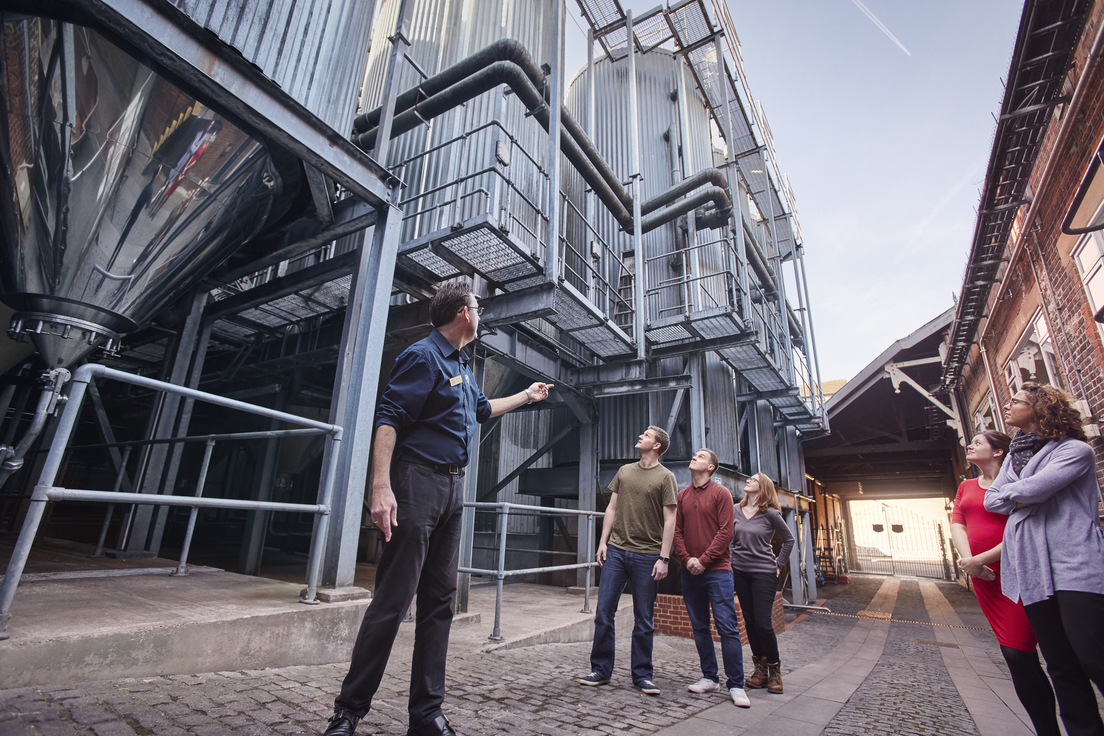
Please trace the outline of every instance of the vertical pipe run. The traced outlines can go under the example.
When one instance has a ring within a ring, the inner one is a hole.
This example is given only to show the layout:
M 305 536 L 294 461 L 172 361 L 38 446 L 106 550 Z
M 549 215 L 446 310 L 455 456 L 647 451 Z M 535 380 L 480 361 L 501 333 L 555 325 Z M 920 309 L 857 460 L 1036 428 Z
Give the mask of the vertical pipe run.
M 13 550 L 0 591 L 0 639 L 8 638 L 7 625 L 11 617 L 11 605 L 47 503 L 44 490 L 54 484 L 81 409 L 89 378 L 88 374 L 78 369 L 67 401 L 64 408 L 52 443 L 30 503 L 21 531 Z
M 192 507 L 190 513 L 180 558 L 177 568 L 171 574 L 175 576 L 182 576 L 187 575 L 187 560 L 198 514 L 198 507 Z M 215 443 L 215 439 L 209 438 L 206 443 L 195 494 L 196 499 L 202 497 L 207 477 L 212 454 Z
M 407 31 L 407 13 L 409 0 L 401 0 L 396 21 L 396 29 L 394 35 L 389 38 L 392 44 L 391 56 L 384 84 L 380 119 L 377 128 L 377 134 L 374 148 L 372 152 L 372 158 L 382 165 L 386 166 L 394 114 L 394 102 L 398 92 L 398 79 L 405 54 L 409 44 L 406 37 Z
M 106 537 L 115 506 L 115 503 L 109 503 L 107 508 L 96 547 L 89 558 L 99 558 L 105 556 L 103 551 Z M 120 463 L 119 468 L 112 491 L 119 492 L 121 488 L 126 471 L 126 467 L 132 450 L 132 445 L 128 443 L 125 448 Z
M 584 597 L 584 607 L 581 612 L 587 614 L 591 614 L 590 601 L 590 594 L 593 578 L 593 563 L 588 561 L 588 566 L 586 567 Z M 593 540 L 595 536 L 596 518 L 594 513 L 588 514 L 586 523 L 588 540 Z
M 807 349 L 813 369 L 813 377 L 816 383 L 816 394 L 819 398 L 819 415 L 827 429 L 827 415 L 824 407 L 823 388 L 815 339 L 811 309 L 804 259 L 804 251 L 803 246 L 797 246 L 797 253 L 798 266 L 801 278 L 801 287 L 804 293 L 804 305 L 808 322 L 808 341 Z
M 561 277 L 563 267 L 560 252 L 560 218 L 561 214 L 560 197 L 560 151 L 561 117 L 563 93 L 563 40 L 564 0 L 552 0 L 551 45 L 551 73 L 546 82 L 549 86 L 548 121 L 548 215 L 545 238 L 545 276 L 548 281 L 558 282 Z
M 595 122 L 596 118 L 595 103 L 594 44 L 594 30 L 588 23 L 587 36 L 587 48 L 586 97 L 587 103 L 586 134 L 592 142 L 595 138 Z M 594 259 L 590 245 L 594 234 L 584 227 L 584 236 L 588 242 L 584 244 L 584 259 L 590 258 L 594 269 L 588 271 L 588 280 L 591 287 L 588 297 L 605 312 L 609 309 L 604 297 L 599 303 L 596 292 L 601 280 L 596 276 L 605 273 L 600 259 Z M 592 191 L 585 193 L 585 218 L 587 226 L 595 222 L 596 194 Z
M 634 337 L 637 349 L 637 359 L 643 361 L 646 356 L 645 328 L 646 324 L 645 287 L 645 260 L 641 230 L 641 180 L 642 176 L 640 154 L 639 110 L 638 102 L 635 51 L 635 41 L 632 12 L 626 11 L 626 30 L 628 43 L 631 174 L 633 206 L 634 299 Z

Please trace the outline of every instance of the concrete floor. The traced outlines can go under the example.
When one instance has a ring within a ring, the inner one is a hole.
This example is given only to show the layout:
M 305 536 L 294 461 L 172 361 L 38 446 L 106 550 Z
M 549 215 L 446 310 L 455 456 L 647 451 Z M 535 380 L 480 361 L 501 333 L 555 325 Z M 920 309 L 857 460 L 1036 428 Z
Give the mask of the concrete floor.
M 176 562 L 162 559 L 90 559 L 91 545 L 48 539 L 37 540 L 13 604 L 8 639 L 0 642 L 0 688 L 54 685 L 67 682 L 153 675 L 180 674 L 338 662 L 347 658 L 369 599 L 308 606 L 298 602 L 303 582 L 240 575 L 209 567 L 194 567 L 186 577 L 169 576 Z M 544 585 L 509 584 L 504 587 L 499 643 L 488 640 L 494 626 L 496 585 L 473 580 L 467 612 L 454 618 L 453 651 L 484 651 L 536 644 L 588 641 L 593 633 L 593 615 L 582 613 L 584 597 Z M 364 587 L 373 584 L 374 566 L 360 565 L 355 580 Z M 413 638 L 413 624 L 402 628 L 399 639 Z M 4 563 L 11 552 L 10 542 L 0 550 Z M 622 606 L 622 616 L 631 616 L 630 606 Z M 294 579 L 293 571 L 280 576 Z

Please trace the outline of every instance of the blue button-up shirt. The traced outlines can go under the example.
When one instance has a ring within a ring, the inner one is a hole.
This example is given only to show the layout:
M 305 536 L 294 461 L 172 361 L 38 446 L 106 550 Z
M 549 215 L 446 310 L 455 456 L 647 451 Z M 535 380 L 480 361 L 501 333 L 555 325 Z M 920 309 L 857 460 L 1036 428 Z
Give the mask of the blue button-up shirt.
M 491 415 L 490 403 L 478 386 L 468 364 L 469 358 L 463 351 L 456 348 L 435 328 L 428 337 L 410 345 L 396 360 L 376 416 L 376 427 L 387 425 L 395 427 L 398 433 L 396 452 L 407 450 L 430 462 L 466 466 L 469 461 L 469 449 L 476 423 L 485 422 Z

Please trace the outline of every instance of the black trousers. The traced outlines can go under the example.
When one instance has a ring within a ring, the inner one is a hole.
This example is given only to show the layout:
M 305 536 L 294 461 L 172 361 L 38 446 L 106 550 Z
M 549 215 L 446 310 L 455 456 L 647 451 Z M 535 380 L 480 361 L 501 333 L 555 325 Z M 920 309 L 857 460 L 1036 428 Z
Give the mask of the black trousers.
M 1035 632 L 1053 684 L 1062 720 L 1069 736 L 1104 736 L 1104 723 L 1101 719 L 1092 683 L 1104 691 L 1104 595 L 1075 591 L 1056 591 L 1053 596 L 1043 601 L 1025 606 L 1027 616 Z
M 739 601 L 751 650 L 754 656 L 766 658 L 768 663 L 773 664 L 780 662 L 776 635 L 773 628 L 772 615 L 778 580 L 777 575 L 769 574 L 740 572 L 734 569 L 733 576 L 735 593 Z
M 463 492 L 462 476 L 442 474 L 423 465 L 400 461 L 392 466 L 391 480 L 398 507 L 397 526 L 393 527 L 391 540 L 385 544 L 377 570 L 373 600 L 367 609 L 353 650 L 350 668 L 334 705 L 362 716 L 367 713 L 380 683 L 401 621 L 417 593 L 417 606 L 408 711 L 411 728 L 430 722 L 440 715 L 445 691 L 445 667 L 456 589 Z

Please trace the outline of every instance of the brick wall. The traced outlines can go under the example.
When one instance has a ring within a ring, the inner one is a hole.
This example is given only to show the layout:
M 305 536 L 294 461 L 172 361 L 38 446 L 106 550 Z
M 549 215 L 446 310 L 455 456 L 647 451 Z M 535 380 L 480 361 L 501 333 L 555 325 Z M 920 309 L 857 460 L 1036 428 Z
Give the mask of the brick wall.
M 692 639 L 693 633 L 682 596 L 660 594 L 656 598 L 654 618 L 655 633 Z M 776 633 L 781 633 L 785 627 L 782 591 L 776 594 L 772 614 L 772 623 Z M 748 643 L 745 626 L 738 598 L 735 599 L 735 607 L 738 614 L 740 635 L 743 645 Z M 714 640 L 719 642 L 720 638 L 716 630 L 715 625 L 711 625 Z
M 1036 197 L 1034 220 L 1018 228 L 1014 258 L 1003 273 L 1003 288 L 991 291 L 989 307 L 990 316 L 982 340 L 987 348 L 999 406 L 1010 398 L 1002 371 L 1033 313 L 1040 306 L 1050 328 L 1064 384 L 1075 397 L 1087 400 L 1095 422 L 1104 424 L 1104 341 L 1092 314 L 1081 279 L 1070 256 L 1079 238 L 1061 234 L 1061 224 L 1088 164 L 1104 134 L 1104 67 L 1098 67 L 1086 81 L 1083 105 L 1071 122 L 1072 132 L 1059 149 L 1055 144 L 1061 119 L 1056 115 L 1046 134 L 1029 184 Z M 1077 81 L 1085 72 L 1090 48 L 1104 19 L 1104 2 L 1095 0 L 1075 53 L 1071 81 Z M 968 371 L 964 371 L 963 392 L 971 412 L 989 387 L 980 352 L 973 350 Z M 1097 455 L 1098 479 L 1104 484 L 1104 440 L 1091 440 Z M 1055 160 L 1045 180 L 1041 177 L 1047 161 Z

